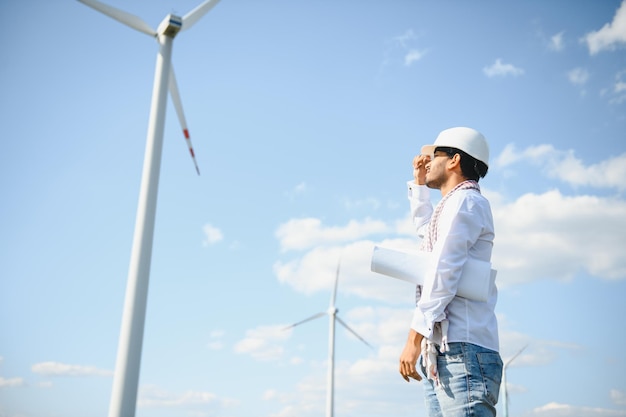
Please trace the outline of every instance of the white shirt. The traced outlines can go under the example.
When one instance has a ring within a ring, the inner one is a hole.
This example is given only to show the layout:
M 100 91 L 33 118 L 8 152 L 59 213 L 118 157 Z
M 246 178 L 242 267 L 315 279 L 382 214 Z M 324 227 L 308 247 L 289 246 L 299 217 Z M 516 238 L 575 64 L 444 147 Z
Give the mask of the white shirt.
M 495 351 L 499 350 L 497 319 L 494 312 L 497 299 L 497 289 L 495 284 L 491 287 L 487 302 L 472 301 L 455 295 L 463 266 L 468 257 L 490 262 L 494 236 L 493 218 L 488 200 L 475 190 L 458 190 L 447 199 L 439 218 L 437 232 L 437 240 L 433 247 L 433 266 L 426 274 L 419 301 L 415 309 L 411 327 L 416 331 L 437 344 L 441 344 L 441 333 L 435 324 L 447 318 L 449 322 L 447 342 L 466 342 L 478 345 Z M 408 181 L 408 197 L 410 201 L 411 215 L 418 234 L 423 237 L 433 212 L 433 207 L 430 201 L 430 190 L 424 185 L 417 185 L 412 181 Z

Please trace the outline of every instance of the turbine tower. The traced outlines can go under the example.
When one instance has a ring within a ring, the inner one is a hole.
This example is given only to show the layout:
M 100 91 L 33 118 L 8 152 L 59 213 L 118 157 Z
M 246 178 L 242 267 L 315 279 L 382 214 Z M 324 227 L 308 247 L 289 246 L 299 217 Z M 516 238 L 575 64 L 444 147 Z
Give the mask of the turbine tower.
M 165 17 L 156 30 L 138 17 L 95 0 L 78 0 L 82 3 L 132 28 L 155 38 L 159 44 L 159 51 L 157 56 L 143 170 L 127 284 L 109 412 L 109 417 L 131 417 L 135 415 L 146 308 L 155 218 L 166 109 L 166 103 L 168 88 L 172 97 L 187 144 L 197 172 L 199 172 L 186 124 L 171 62 L 173 39 L 179 32 L 190 28 L 205 14 L 217 4 L 219 0 L 206 0 L 182 18 L 171 14 Z
M 506 371 L 511 362 L 519 356 L 522 352 L 529 345 L 526 345 L 518 351 L 514 356 L 504 363 L 503 368 L 502 381 L 503 391 L 503 399 L 504 417 L 508 417 L 509 413 L 508 406 L 508 393 L 506 375 Z
M 328 310 L 323 312 L 318 313 L 310 317 L 289 326 L 284 329 L 286 330 L 315 319 L 325 315 L 329 315 L 329 338 L 328 355 L 327 388 L 326 417 L 334 417 L 334 379 L 335 335 L 335 321 L 338 322 L 364 343 L 371 348 L 373 347 L 347 325 L 342 319 L 337 316 L 338 310 L 335 306 L 336 295 L 337 291 L 340 268 L 340 262 L 337 266 L 335 282 Z

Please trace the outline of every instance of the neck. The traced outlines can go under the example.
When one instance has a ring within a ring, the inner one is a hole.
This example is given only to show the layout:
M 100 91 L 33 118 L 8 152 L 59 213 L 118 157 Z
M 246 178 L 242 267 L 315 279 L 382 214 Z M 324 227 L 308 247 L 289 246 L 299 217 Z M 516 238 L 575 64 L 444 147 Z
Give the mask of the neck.
M 440 191 L 442 195 L 442 197 L 447 195 L 448 193 L 458 185 L 467 180 L 467 179 L 461 176 L 457 175 L 451 175 L 445 183 L 441 186 Z

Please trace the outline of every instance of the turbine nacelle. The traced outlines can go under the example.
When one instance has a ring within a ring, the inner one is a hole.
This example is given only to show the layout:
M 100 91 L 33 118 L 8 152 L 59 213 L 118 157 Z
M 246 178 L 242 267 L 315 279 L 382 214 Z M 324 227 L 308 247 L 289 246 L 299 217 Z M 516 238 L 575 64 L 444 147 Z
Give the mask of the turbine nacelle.
M 167 15 L 164 20 L 160 23 L 156 31 L 148 24 L 139 17 L 96 0 L 77 0 L 82 3 L 116 20 L 125 25 L 150 36 L 156 38 L 160 45 L 163 41 L 160 36 L 172 39 L 181 31 L 191 28 L 200 18 L 219 2 L 219 0 L 206 0 L 197 7 L 182 17 L 172 14 Z M 173 69 L 170 69 L 169 86 L 170 93 L 183 133 L 188 148 L 197 173 L 200 174 L 183 111 L 182 104 L 177 86 Z
M 157 33 L 173 38 L 182 30 L 183 19 L 180 17 L 172 14 L 168 14 L 165 18 L 160 24 L 157 29 Z

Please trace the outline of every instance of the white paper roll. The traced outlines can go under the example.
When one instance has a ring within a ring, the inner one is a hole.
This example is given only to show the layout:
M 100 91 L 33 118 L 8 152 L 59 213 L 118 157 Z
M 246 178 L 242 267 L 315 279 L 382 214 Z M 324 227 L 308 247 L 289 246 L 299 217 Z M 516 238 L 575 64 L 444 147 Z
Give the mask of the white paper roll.
M 432 259 L 430 253 L 419 251 L 403 251 L 375 246 L 372 257 L 371 266 L 371 271 L 416 284 L 423 285 L 425 272 L 431 267 Z M 496 270 L 491 269 L 491 263 L 484 261 L 469 258 L 464 266 L 457 290 L 457 296 L 476 301 L 488 301 L 491 285 L 495 285 Z

